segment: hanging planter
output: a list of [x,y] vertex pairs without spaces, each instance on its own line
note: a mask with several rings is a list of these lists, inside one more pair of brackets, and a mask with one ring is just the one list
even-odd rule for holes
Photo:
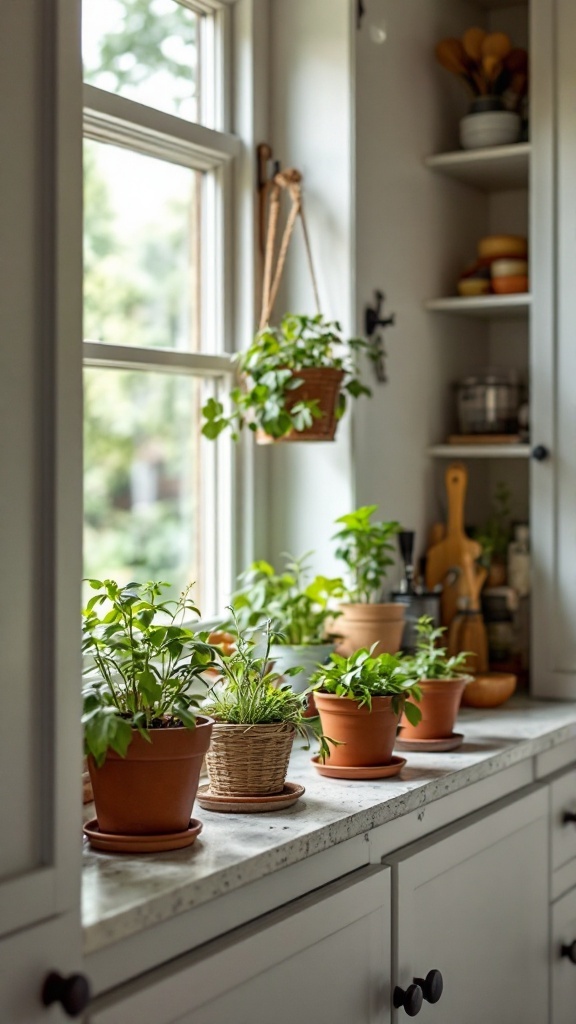
[[[203,407],[204,423],[201,431],[208,439],[216,439],[223,430],[230,428],[234,440],[238,440],[241,430],[246,427],[255,433],[258,444],[269,444],[279,441],[334,441],[338,421],[344,413],[348,397],[371,396],[371,391],[360,382],[358,362],[359,353],[364,351],[373,362],[379,355],[370,343],[360,338],[344,340],[339,322],[325,320],[320,311],[320,302],[302,204],[301,173],[293,169],[275,175],[271,194],[260,328],[251,346],[236,358],[241,383],[231,391],[229,407],[211,397]],[[314,316],[286,314],[277,327],[270,324],[291,237],[298,217],[302,224],[306,251],[318,313]],[[273,264],[281,194],[283,190],[289,192],[293,203],[282,238],[275,268]]]

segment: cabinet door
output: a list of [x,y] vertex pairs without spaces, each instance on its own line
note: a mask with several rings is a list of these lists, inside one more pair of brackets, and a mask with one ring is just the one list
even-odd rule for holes
[[[68,972],[75,967],[80,948],[79,903],[81,836],[80,638],[79,619],[81,567],[81,148],[79,9],[77,0],[22,0],[0,3],[0,135],[4,152],[0,164],[0,464],[0,536],[2,575],[0,595],[0,646],[3,704],[0,720],[0,1018],[11,1023],[59,1018],[39,1005],[41,979],[35,973],[40,963]],[[47,958],[41,958],[35,936],[25,931],[43,921],[40,933]],[[26,976],[26,1011],[16,1003]],[[31,1010],[33,992],[37,1011]]]
[[564,955],[576,941],[576,890],[573,890],[552,906],[552,942],[551,947],[552,969],[552,1015],[551,1024],[573,1024],[575,1016],[576,996],[576,965],[569,956]]
[[[424,1002],[420,1015],[423,1024],[457,1024],[543,1024],[548,1018],[548,845],[545,791],[540,790],[496,812],[476,819],[464,828],[448,828],[436,842],[422,842],[393,860],[394,921],[393,944],[397,943],[393,982],[404,990],[417,978],[424,978],[432,968],[441,971],[445,988],[438,1003]],[[398,1022],[406,1018],[403,1008],[396,1015]]]
[[146,981],[127,986],[123,994],[113,994],[98,1001],[87,1016],[89,1024],[262,1024],[309,1024],[388,1024],[390,999],[390,871],[381,867],[362,870],[248,926],[198,952],[152,974]]
[[576,347],[574,343],[574,324],[576,320],[576,197],[574,187],[576,171],[576,110],[573,100],[576,84],[576,66],[572,55],[576,33],[576,6],[572,0],[532,0],[533,73],[531,77],[531,133],[533,137],[532,203],[532,270],[533,308],[531,354],[531,414],[533,443],[550,449],[549,459],[532,463],[533,642],[532,661],[533,692],[538,696],[572,699],[576,698],[576,576],[572,570],[576,557],[576,532],[573,524],[576,513],[576,406],[574,402],[574,383],[576,379]]

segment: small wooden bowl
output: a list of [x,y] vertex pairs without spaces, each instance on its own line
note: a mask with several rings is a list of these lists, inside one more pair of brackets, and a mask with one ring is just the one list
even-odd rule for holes
[[515,691],[517,684],[517,676],[511,673],[488,673],[475,676],[467,685],[464,691],[461,702],[463,706],[483,708],[497,707],[509,699]]

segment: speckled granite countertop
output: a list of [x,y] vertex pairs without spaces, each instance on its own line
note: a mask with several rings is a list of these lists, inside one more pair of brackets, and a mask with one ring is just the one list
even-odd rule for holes
[[462,710],[456,729],[466,735],[464,744],[457,752],[440,754],[406,754],[408,762],[397,779],[355,782],[325,779],[309,764],[310,752],[303,751],[301,741],[296,741],[288,779],[305,784],[306,794],[295,806],[285,811],[256,815],[225,815],[196,809],[193,813],[204,821],[204,832],[190,849],[170,853],[134,856],[95,853],[86,844],[83,877],[83,917],[85,952],[89,953],[263,877],[364,832],[576,737],[576,704],[535,702],[521,697],[493,711]]

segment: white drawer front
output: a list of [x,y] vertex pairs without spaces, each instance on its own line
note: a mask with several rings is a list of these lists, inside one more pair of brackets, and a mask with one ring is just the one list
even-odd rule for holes
[[551,945],[552,969],[552,1024],[574,1024],[576,1000],[576,966],[567,954],[573,943],[576,943],[576,888],[553,905],[552,912]]
[[[576,857],[576,770],[572,770],[551,784],[551,816],[552,870],[555,871]],[[575,821],[567,820],[571,814]]]

